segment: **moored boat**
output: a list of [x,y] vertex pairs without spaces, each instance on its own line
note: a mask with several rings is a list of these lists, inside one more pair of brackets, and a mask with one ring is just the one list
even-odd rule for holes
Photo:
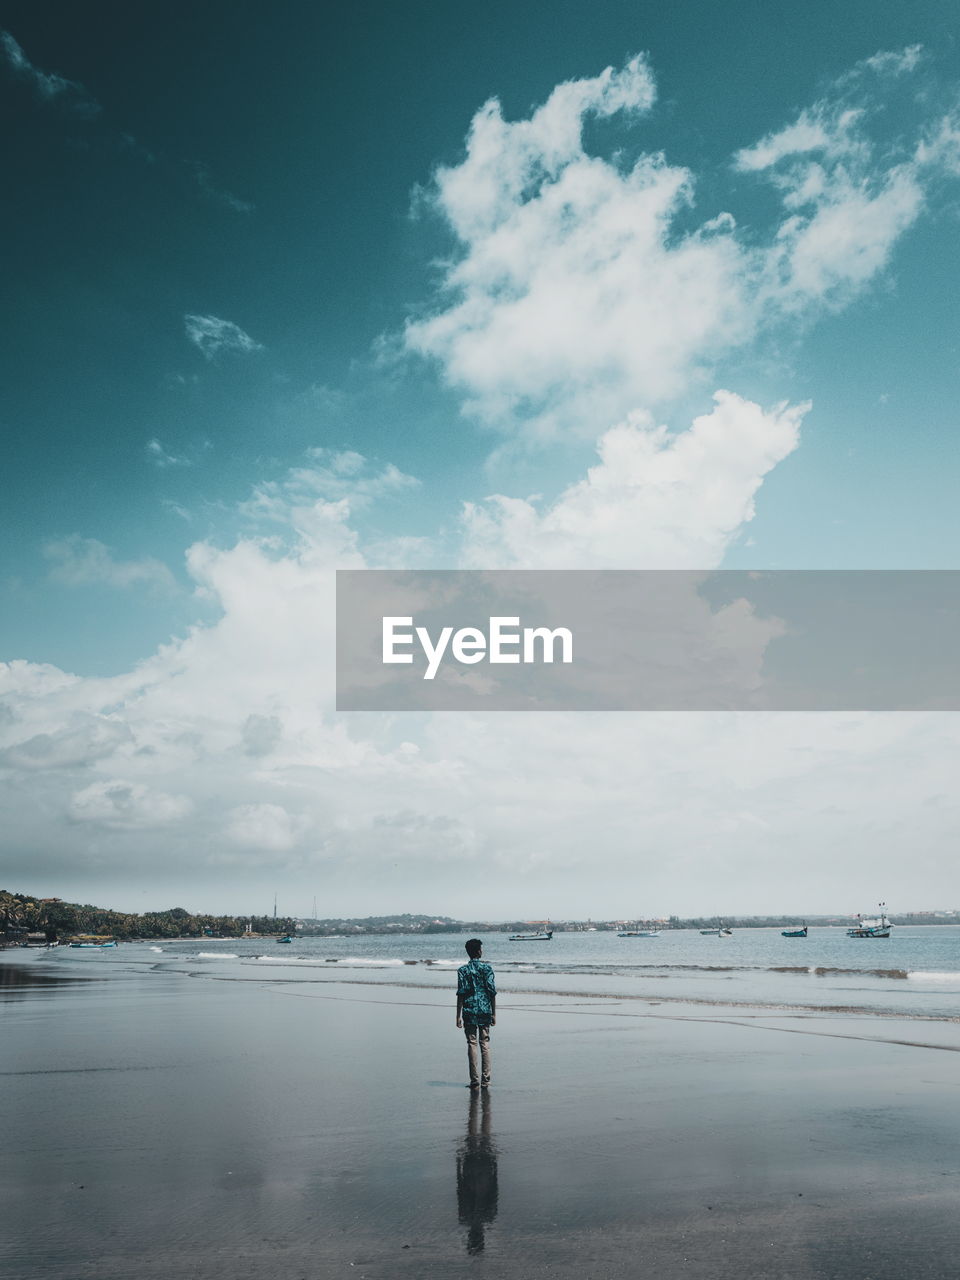
[[509,941],[547,941],[552,939],[553,931],[551,930],[546,931],[542,930],[534,932],[510,935]]
[[808,934],[808,926],[805,924],[798,928],[790,930],[785,930],[781,931],[781,936],[787,938],[806,938]]
[[732,930],[725,926],[721,920],[718,920],[717,927],[709,929],[701,929],[699,933],[703,936],[710,936],[725,937],[732,936]]
[[660,930],[652,929],[641,929],[638,921],[635,929],[624,929],[616,935],[621,938],[630,938],[634,937],[653,938],[660,936]]
[[873,920],[866,920],[858,913],[856,926],[847,930],[847,936],[853,938],[890,938],[892,925],[885,916],[885,903],[879,903],[880,917]]

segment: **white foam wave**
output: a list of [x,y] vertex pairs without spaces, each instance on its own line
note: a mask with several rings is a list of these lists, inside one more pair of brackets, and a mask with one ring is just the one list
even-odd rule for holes
[[198,952],[196,958],[232,959],[236,959],[240,957],[235,953]]
[[921,981],[944,982],[953,982],[960,983],[960,972],[932,971],[908,971],[908,980]]
[[394,957],[368,957],[346,956],[337,957],[278,955],[272,953],[246,957],[259,963],[276,964],[289,966],[304,965],[316,967],[335,963],[342,966],[388,967],[413,966],[423,964],[433,967],[458,967],[461,962],[457,960],[441,959],[430,959],[424,960]]
[[152,952],[157,953],[163,953],[163,948],[152,946],[148,949]]
[[306,964],[315,966],[322,962],[315,959],[299,956],[280,956],[272,954],[261,954],[253,957],[256,961],[266,963],[274,963],[289,966],[299,964]]

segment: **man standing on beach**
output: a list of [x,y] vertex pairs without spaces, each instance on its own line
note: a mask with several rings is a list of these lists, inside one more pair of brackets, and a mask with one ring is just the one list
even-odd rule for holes
[[[481,959],[482,941],[474,938],[466,941],[465,948],[470,960],[458,969],[456,1027],[463,1027],[466,1036],[471,1090],[489,1086],[491,1079],[491,1061],[489,1043],[490,1027],[496,1024],[496,992],[494,974],[490,965]],[[478,1071],[478,1052],[480,1060]]]

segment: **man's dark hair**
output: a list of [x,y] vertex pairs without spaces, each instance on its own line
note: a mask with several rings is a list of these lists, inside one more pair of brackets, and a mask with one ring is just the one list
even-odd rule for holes
[[482,944],[482,940],[475,938],[471,938],[465,944],[465,949],[472,960],[478,958],[481,952]]

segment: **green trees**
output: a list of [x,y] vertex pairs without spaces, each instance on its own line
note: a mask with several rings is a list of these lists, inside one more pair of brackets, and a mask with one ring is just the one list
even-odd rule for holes
[[66,903],[55,899],[41,900],[0,889],[0,940],[9,932],[19,930],[45,930],[61,938],[77,934],[110,935],[122,940],[215,936],[222,937],[242,937],[249,921],[254,933],[294,932],[297,922],[292,918],[215,916],[210,914],[195,914],[182,907],[140,914],[119,912],[87,904]]

